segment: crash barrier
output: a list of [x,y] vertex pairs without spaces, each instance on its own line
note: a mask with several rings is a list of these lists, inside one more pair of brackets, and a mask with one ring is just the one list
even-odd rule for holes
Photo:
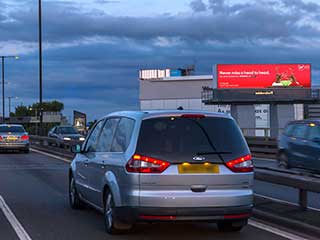
[[277,141],[275,138],[267,137],[255,137],[247,136],[245,137],[251,152],[254,157],[265,158],[272,159],[276,159],[278,151],[277,146]]
[[72,140],[66,140],[62,141],[55,138],[40,136],[30,135],[30,139],[31,145],[32,147],[37,149],[38,148],[41,150],[45,149],[47,152],[62,155],[62,156],[73,157],[74,154],[71,151],[71,147],[77,144],[81,144],[81,142],[80,141]]
[[258,180],[275,184],[281,185],[298,189],[299,193],[299,200],[298,204],[302,210],[306,210],[308,205],[308,192],[320,193],[320,175],[304,172],[289,170],[274,168],[262,168],[260,167],[255,169],[255,179]]

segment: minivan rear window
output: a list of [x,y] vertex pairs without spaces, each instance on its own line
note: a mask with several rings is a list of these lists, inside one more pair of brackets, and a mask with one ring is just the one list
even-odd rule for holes
[[[137,153],[147,156],[156,158],[170,162],[194,162],[194,156],[203,155],[208,162],[227,161],[249,154],[249,150],[241,132],[234,120],[226,118],[215,117],[195,118],[171,117],[160,117],[143,120],[139,136],[137,148]],[[216,154],[218,152],[221,154]]]

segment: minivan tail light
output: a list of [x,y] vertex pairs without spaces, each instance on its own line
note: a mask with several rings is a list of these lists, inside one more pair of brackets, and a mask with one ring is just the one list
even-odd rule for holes
[[29,136],[27,135],[23,135],[22,137],[21,135],[21,140],[25,141],[29,140]]
[[145,156],[142,156],[138,154],[135,154],[128,162],[126,165],[126,169],[128,172],[137,173],[161,173],[169,167],[170,163],[169,163],[165,161]]
[[252,172],[254,168],[251,155],[250,156],[249,154],[244,156],[230,161],[226,163],[226,165],[231,171],[236,172]]

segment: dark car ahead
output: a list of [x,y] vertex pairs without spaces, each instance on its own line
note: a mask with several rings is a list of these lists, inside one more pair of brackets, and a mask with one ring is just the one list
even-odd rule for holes
[[303,120],[299,121],[294,121],[289,123],[280,137],[278,146],[279,150],[278,157],[280,166],[286,168],[297,167],[320,172],[320,120]]
[[26,153],[29,153],[29,136],[28,134],[22,125],[12,124],[1,124],[0,127],[0,150],[17,150],[22,151]]

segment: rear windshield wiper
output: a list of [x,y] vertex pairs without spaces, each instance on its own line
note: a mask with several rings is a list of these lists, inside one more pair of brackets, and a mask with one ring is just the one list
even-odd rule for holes
[[230,154],[233,152],[227,151],[214,151],[210,152],[197,152],[196,155],[213,155],[226,154]]

